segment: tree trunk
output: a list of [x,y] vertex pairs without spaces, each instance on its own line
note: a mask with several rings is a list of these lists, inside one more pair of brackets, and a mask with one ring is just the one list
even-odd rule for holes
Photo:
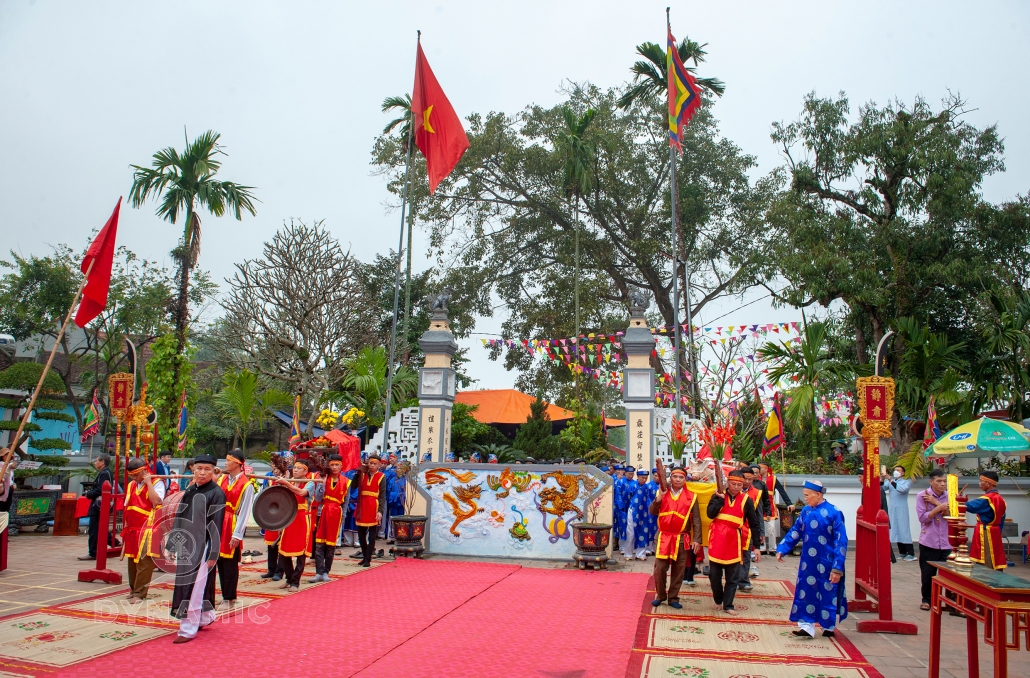
[[812,406],[812,442],[813,458],[818,457],[819,456],[818,439],[818,429],[817,406],[816,398],[813,395]]
[[177,391],[180,382],[189,316],[188,300],[189,278],[192,263],[190,254],[191,246],[192,222],[194,218],[194,212],[192,206],[187,209],[186,220],[186,225],[180,259],[180,275],[178,295],[175,312],[176,337],[177,341],[175,356],[173,360],[173,383]]

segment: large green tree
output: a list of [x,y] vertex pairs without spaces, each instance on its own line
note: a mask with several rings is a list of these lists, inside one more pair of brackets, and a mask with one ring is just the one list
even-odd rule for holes
[[[581,195],[581,331],[611,333],[625,328],[627,298],[634,285],[649,290],[654,297],[658,323],[673,323],[670,256],[668,145],[662,104],[643,101],[626,113],[615,106],[622,91],[583,86],[570,89],[566,100],[553,107],[532,106],[517,114],[470,115],[467,128],[471,146],[450,177],[429,197],[423,171],[412,171],[417,220],[430,229],[432,247],[442,257],[447,276],[473,311],[489,316],[499,300],[509,313],[502,332],[512,338],[571,336],[576,332],[575,313],[567,301],[574,296],[576,214],[566,194],[565,156],[560,139],[567,132],[566,109],[581,117],[589,108],[597,111],[589,130],[597,153],[589,169],[591,190]],[[700,108],[684,134],[684,155],[678,170],[680,227],[692,272],[691,289],[699,313],[718,298],[740,292],[751,282],[756,258],[763,250],[763,217],[776,183],[768,179],[750,180],[756,161],[720,135],[709,105]],[[505,365],[525,371],[532,381],[519,386],[556,398],[559,384],[572,380],[568,370],[547,365],[535,369],[527,352],[509,352]],[[372,162],[391,179],[390,189],[399,192],[404,160],[401,146],[394,137],[379,137]]]
[[216,178],[221,166],[220,156],[227,155],[219,143],[220,133],[208,130],[192,141],[186,138],[186,145],[182,153],[171,147],[163,149],[154,154],[150,168],[132,164],[134,175],[129,198],[132,205],[137,208],[151,198],[159,201],[157,215],[173,224],[183,215],[183,231],[178,246],[171,252],[179,267],[177,298],[174,309],[174,318],[177,338],[175,372],[180,370],[187,339],[187,329],[189,321],[189,293],[190,273],[197,263],[201,245],[201,222],[199,211],[203,209],[218,217],[228,213],[241,221],[243,210],[256,216],[255,199],[251,187]]
[[[857,363],[869,363],[872,349],[898,318],[909,317],[928,323],[930,331],[947,333],[953,342],[970,338],[976,296],[991,288],[1022,289],[1030,272],[1030,227],[1024,199],[998,207],[985,201],[980,191],[985,178],[1003,169],[1003,143],[996,127],[976,128],[965,119],[966,104],[952,96],[936,107],[918,97],[912,103],[866,104],[853,115],[844,93],[833,99],[809,94],[797,121],[773,124],[772,136],[788,160],[791,187],[770,209],[766,276],[774,300],[797,307],[843,303]],[[888,367],[896,371],[904,348],[896,342]]]

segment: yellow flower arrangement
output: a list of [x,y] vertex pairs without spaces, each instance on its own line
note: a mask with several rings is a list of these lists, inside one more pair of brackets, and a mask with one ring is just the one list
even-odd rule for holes
[[339,413],[325,407],[320,413],[316,420],[316,423],[325,430],[334,429],[340,417]]
[[347,412],[342,415],[342,422],[353,428],[361,419],[365,417],[365,412],[355,407],[351,407]]

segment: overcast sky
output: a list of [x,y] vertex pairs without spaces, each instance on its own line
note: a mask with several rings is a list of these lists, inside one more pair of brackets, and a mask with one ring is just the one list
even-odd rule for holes
[[[379,110],[384,97],[411,91],[416,29],[422,29],[425,54],[458,113],[518,110],[529,104],[555,105],[563,79],[615,87],[627,80],[636,43],[664,40],[666,2],[532,2],[245,2],[0,0],[0,249],[44,256],[58,242],[81,248],[131,184],[130,163],[146,164],[158,148],[182,146],[184,125],[191,136],[210,128],[219,131],[228,153],[220,177],[257,187],[258,217],[205,219],[201,265],[219,281],[232,273],[233,263],[259,254],[263,244],[288,217],[323,218],[334,234],[364,260],[396,247],[398,214],[390,209],[383,179],[370,175],[370,146],[387,119]],[[709,57],[700,74],[724,79],[728,90],[714,108],[725,135],[757,158],[763,173],[783,162],[769,138],[770,122],[796,118],[806,92],[829,96],[845,90],[854,105],[924,96],[936,104],[950,89],[961,93],[975,109],[967,118],[979,127],[997,123],[1005,140],[1007,172],[986,182],[986,198],[1003,201],[1030,189],[1030,97],[1026,83],[1030,5],[1024,2],[861,2],[673,2],[673,34],[709,43]],[[151,207],[123,210],[118,240],[142,256],[165,262],[182,229],[159,220]],[[794,311],[770,309],[764,301],[734,311],[749,300],[728,302],[701,320],[726,324],[799,319]],[[481,387],[509,387],[514,377],[474,347],[472,372]],[[487,320],[476,331],[497,331],[499,320]],[[416,266],[429,266],[416,239]]]

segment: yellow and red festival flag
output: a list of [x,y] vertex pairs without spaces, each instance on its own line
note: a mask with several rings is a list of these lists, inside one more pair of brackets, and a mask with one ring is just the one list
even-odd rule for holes
[[762,458],[766,457],[772,452],[784,445],[783,432],[782,405],[778,393],[774,398],[774,406],[768,417],[767,427],[764,435],[763,446],[761,454]]
[[671,24],[668,28],[667,45],[667,69],[669,124],[669,136],[670,146],[677,148],[682,155],[681,135],[683,130],[694,113],[701,103],[700,89],[694,77],[685,67],[679,55],[675,38],[671,33]]
[[289,442],[291,446],[301,442],[300,423],[300,397],[298,394],[295,399],[294,409]]
[[416,68],[411,107],[413,137],[416,145],[426,159],[430,192],[434,192],[439,183],[450,174],[470,145],[460,119],[443,91],[427,61],[419,40],[417,50]]

